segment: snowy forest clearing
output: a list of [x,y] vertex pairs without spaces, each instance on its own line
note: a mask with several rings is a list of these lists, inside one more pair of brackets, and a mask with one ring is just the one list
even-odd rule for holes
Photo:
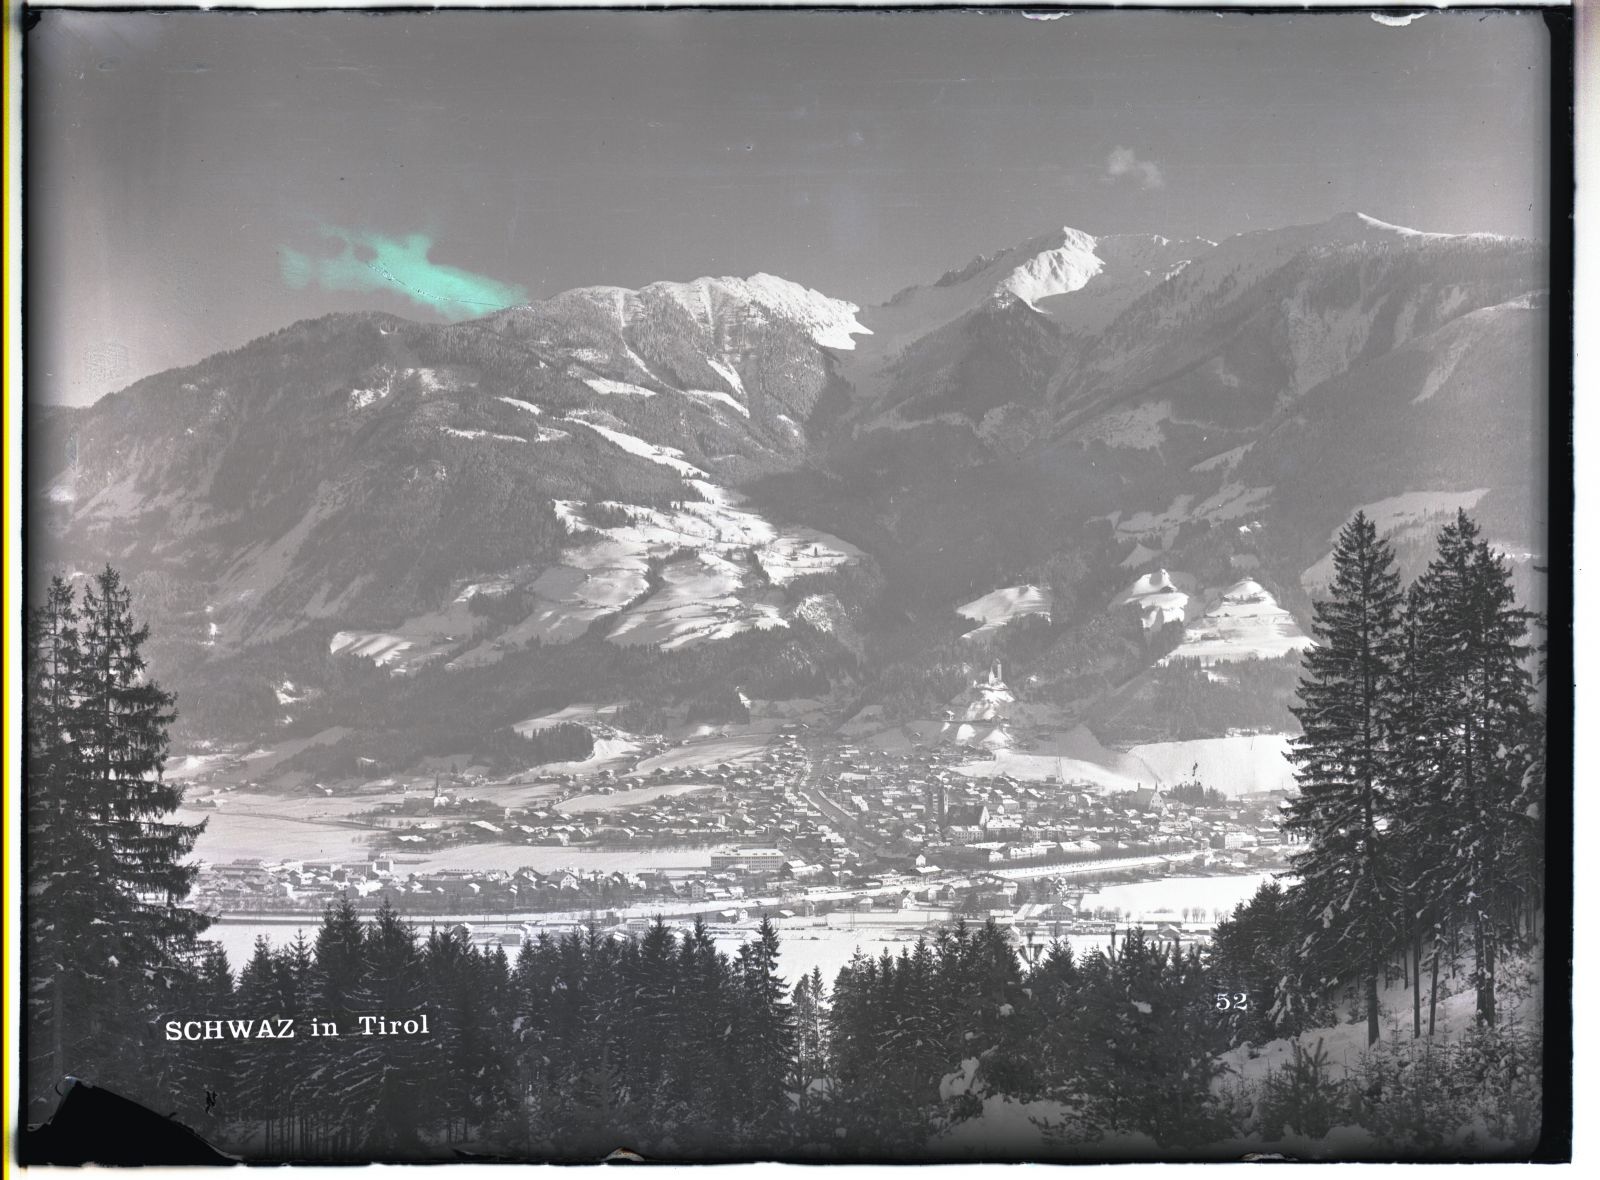
[[[1356,1021],[1346,1020],[1334,1026],[1309,1030],[1294,1037],[1277,1039],[1260,1045],[1242,1044],[1221,1057],[1229,1070],[1214,1085],[1219,1091],[1238,1079],[1261,1080],[1271,1071],[1292,1065],[1295,1045],[1309,1052],[1320,1042],[1328,1058],[1328,1076],[1336,1081],[1350,1075],[1367,1049],[1365,1018]],[[1451,978],[1441,978],[1435,1028],[1436,1040],[1459,1041],[1476,1023],[1476,997],[1466,971]],[[1525,961],[1519,969],[1507,972],[1498,989],[1506,1024],[1537,1028],[1542,1017],[1536,975],[1530,975]],[[1385,1040],[1409,1040],[1413,994],[1399,979],[1380,990],[1379,1001]],[[1428,1003],[1424,987],[1423,1012],[1426,1023]]]

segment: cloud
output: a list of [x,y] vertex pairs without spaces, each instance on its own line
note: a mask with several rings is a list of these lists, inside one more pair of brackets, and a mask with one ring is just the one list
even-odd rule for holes
[[1126,177],[1137,180],[1141,188],[1149,190],[1163,188],[1164,180],[1160,167],[1153,161],[1139,159],[1133,149],[1117,145],[1109,155],[1106,167],[1106,179],[1112,183]]
[[1377,13],[1370,13],[1373,20],[1381,24],[1393,27],[1403,27],[1424,16],[1426,12],[1417,12],[1401,15],[1396,15]]
[[325,291],[391,291],[454,320],[478,316],[529,301],[526,289],[428,259],[434,241],[421,233],[393,239],[376,233],[323,226],[322,235],[345,244],[341,254],[319,259],[286,247],[280,250],[280,268],[284,282],[294,290],[314,286]]

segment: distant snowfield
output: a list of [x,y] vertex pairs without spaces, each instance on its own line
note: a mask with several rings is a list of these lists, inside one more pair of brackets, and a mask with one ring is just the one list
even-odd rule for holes
[[330,638],[329,651],[331,655],[348,654],[370,659],[379,666],[400,665],[406,653],[414,647],[414,641],[401,635],[389,633],[354,631],[338,631]]
[[1180,659],[1193,659],[1205,664],[1233,662],[1254,658],[1277,658],[1314,645],[1294,620],[1257,581],[1247,578],[1226,590],[1218,603],[1188,625],[1183,642],[1157,663],[1164,665]]
[[701,553],[692,559],[670,562],[661,573],[666,586],[627,612],[607,636],[613,642],[624,645],[659,645],[662,650],[676,650],[699,643],[726,638],[744,631],[788,627],[778,604],[740,600],[737,593],[744,585],[742,569],[736,564],[711,553]]
[[1173,574],[1164,568],[1137,578],[1124,594],[1112,602],[1113,608],[1133,605],[1139,610],[1143,627],[1146,631],[1157,630],[1169,622],[1185,622],[1190,596],[1184,588],[1193,590],[1193,580],[1184,573]]
[[968,639],[987,639],[1014,619],[1031,615],[1041,615],[1047,622],[1051,616],[1052,603],[1050,590],[1032,585],[1004,587],[957,607],[957,613],[963,617],[981,623],[979,627],[964,636]]
[[1276,790],[1294,790],[1293,765],[1287,759],[1291,737],[1285,733],[1271,734],[1241,734],[1224,737],[1136,745],[1127,752],[1149,768],[1155,782],[1168,786],[1187,780],[1197,766],[1200,782],[1231,798],[1246,794]]
[[[1051,754],[1000,750],[993,759],[964,763],[953,768],[957,773],[974,778],[1007,776],[1020,781],[1042,782],[1052,777],[1065,784],[1084,784],[1104,791],[1132,791],[1142,784],[1137,779],[1097,762]],[[1147,780],[1143,785],[1151,785]]]
[[680,475],[698,479],[708,479],[707,473],[685,461],[680,450],[650,443],[597,422],[580,410],[561,420],[583,425],[620,449],[656,464],[670,469]]
[[1192,465],[1190,470],[1197,473],[1210,471],[1219,468],[1233,467],[1255,446],[1252,442],[1225,451]]
[[[972,778],[1007,776],[1020,781],[1042,782],[1053,778],[1063,784],[1076,784],[1102,791],[1128,791],[1151,786],[1169,787],[1188,778],[1192,768],[1198,763],[1201,781],[1230,797],[1278,789],[1293,789],[1292,767],[1284,758],[1290,736],[1286,734],[1239,734],[1226,737],[1139,745],[1124,751],[1105,746],[1081,723],[1050,738],[1032,740],[1026,749],[998,749],[993,759],[977,759],[955,767],[956,772]],[[914,732],[925,741],[948,740],[957,723],[948,721],[943,727],[906,725],[904,732]],[[880,734],[872,743],[882,746],[884,735]],[[857,729],[865,729],[869,723],[863,720]]]
[[519,436],[502,434],[479,429],[461,429],[448,426],[441,426],[441,432],[456,437],[473,440],[481,440],[486,439],[500,441],[523,443],[529,440]]
[[[1490,491],[1486,487],[1461,491],[1421,491],[1409,492],[1360,506],[1355,511],[1363,512],[1372,521],[1379,536],[1391,539],[1412,539],[1447,522],[1448,517],[1458,509],[1470,511]],[[1325,589],[1332,581],[1334,573],[1332,549],[1329,553],[1302,573],[1301,584],[1309,592]],[[1335,545],[1342,526],[1329,535],[1330,546]]]
[[586,377],[581,380],[596,393],[604,395],[619,395],[649,398],[657,396],[656,391],[644,388],[635,384],[597,377]]
[[1272,879],[1270,872],[1236,875],[1174,876],[1145,881],[1108,885],[1084,897],[1082,905],[1085,912],[1100,909],[1121,910],[1123,922],[1150,922],[1181,919],[1184,909],[1204,910],[1206,918],[1230,916],[1235,906],[1251,899],[1262,884]]
[[601,737],[595,739],[593,753],[586,759],[546,763],[537,768],[541,774],[572,775],[594,774],[606,769],[619,774],[632,764],[641,748],[640,742],[620,737]]
[[644,805],[664,798],[719,789],[717,784],[702,783],[698,784],[686,783],[639,788],[632,790],[619,790],[609,795],[595,794],[577,796],[556,805],[555,810],[565,814],[588,813],[631,808]]
[[746,418],[750,418],[750,412],[747,406],[728,393],[714,390],[690,389],[684,389],[684,394],[695,399],[709,401],[728,407]]
[[[789,621],[771,590],[806,575],[829,572],[859,560],[861,551],[836,537],[800,526],[778,526],[742,505],[742,496],[717,484],[675,448],[653,444],[617,428],[610,417],[577,410],[559,421],[589,431],[620,450],[670,470],[689,484],[704,499],[682,501],[668,509],[607,502],[605,508],[628,515],[626,524],[601,526],[587,522],[584,503],[557,500],[552,505],[575,542],[563,551],[561,564],[547,568],[531,586],[538,605],[527,618],[462,658],[462,663],[493,662],[504,651],[536,639],[548,643],[571,642],[601,617],[621,612],[606,638],[621,645],[659,644],[665,650],[678,650],[747,631],[788,627]],[[695,557],[671,560],[662,571],[663,586],[646,596],[651,558],[676,556],[681,550],[692,550]]]
[[185,756],[170,758],[163,771],[163,777],[168,781],[185,781],[203,773],[219,763],[226,760],[229,756],[221,754],[190,754]]
[[700,770],[713,768],[725,763],[731,766],[747,765],[757,760],[771,745],[773,737],[767,734],[750,734],[690,741],[683,745],[645,759],[639,762],[629,777],[645,777],[659,768],[669,771],[680,770]]
[[576,703],[556,711],[531,718],[513,725],[514,731],[523,737],[562,724],[612,724],[618,711],[623,707],[620,703],[602,706],[594,704]]

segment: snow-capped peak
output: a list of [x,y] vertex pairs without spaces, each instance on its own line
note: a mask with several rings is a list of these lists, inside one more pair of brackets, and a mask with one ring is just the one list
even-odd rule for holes
[[1106,262],[1097,253],[1098,240],[1093,236],[1070,227],[1063,227],[1056,245],[1030,253],[1028,244],[1011,253],[1014,259],[1017,254],[1025,255],[995,286],[994,294],[1012,294],[1036,309],[1039,300],[1080,290],[1104,270]]
[[854,335],[871,334],[856,318],[859,305],[832,297],[766,272],[747,277],[701,277],[686,282],[659,281],[636,290],[613,286],[595,286],[570,289],[553,296],[543,306],[556,309],[582,306],[604,314],[620,328],[627,326],[640,311],[642,302],[665,300],[673,301],[706,329],[714,332],[727,319],[762,315],[800,325],[820,346],[838,349],[854,349]]
[[781,277],[763,272],[747,277],[703,277],[684,283],[665,281],[652,284],[643,290],[671,298],[708,328],[713,327],[720,307],[730,301],[740,305],[758,307],[774,317],[800,324],[820,346],[849,350],[855,347],[853,336],[871,332],[855,318],[860,306],[847,301],[836,299]]
[[1094,235],[1068,225],[1006,249],[978,257],[930,285],[909,288],[867,313],[867,322],[881,338],[873,343],[876,352],[891,355],[896,347],[952,321],[992,299],[1014,299],[1072,329],[1085,332],[1097,330],[1134,299],[1216,245],[1205,239],[1174,241],[1154,234]]

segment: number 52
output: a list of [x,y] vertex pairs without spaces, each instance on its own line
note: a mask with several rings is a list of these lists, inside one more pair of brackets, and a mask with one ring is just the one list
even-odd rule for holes
[[1248,1008],[1248,992],[1242,992],[1232,993],[1220,992],[1215,995],[1216,1000],[1215,1009],[1220,1011],[1235,1010],[1244,1010]]

